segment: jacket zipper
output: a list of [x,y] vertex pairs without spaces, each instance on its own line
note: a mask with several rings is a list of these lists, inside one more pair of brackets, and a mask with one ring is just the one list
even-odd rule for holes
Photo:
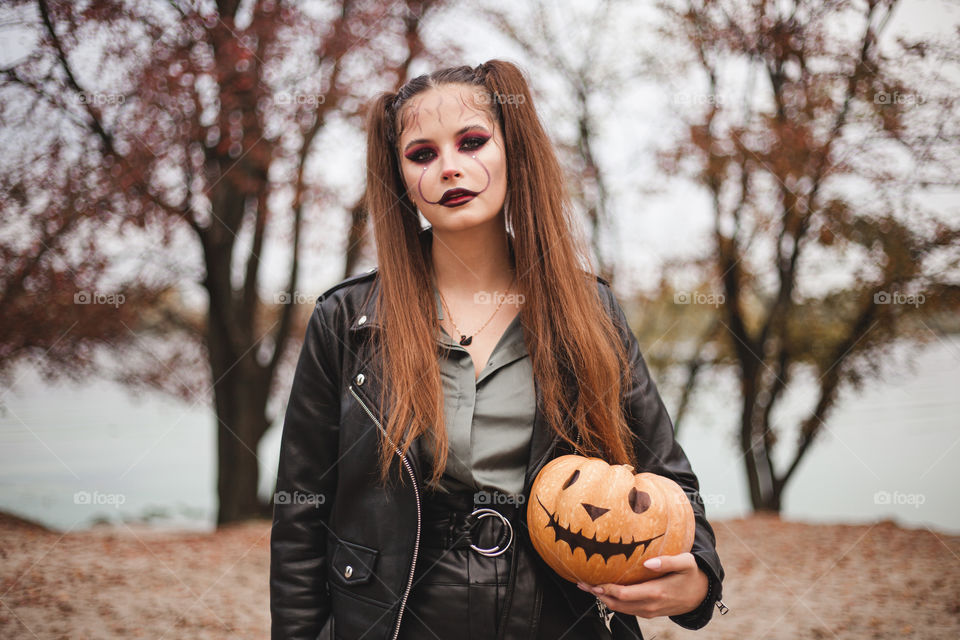
[[598,596],[596,599],[596,604],[599,617],[607,629],[612,631],[611,626],[611,619],[613,618],[614,612],[608,608],[602,600]]
[[[417,527],[414,551],[409,571],[408,581],[402,596],[393,634],[392,640],[396,640],[399,634],[402,617],[409,594],[411,590],[418,553],[421,533],[421,505],[418,485],[411,465],[407,457],[395,446],[394,451],[399,456],[413,483],[417,509]],[[387,436],[386,431],[381,423],[355,391],[353,385],[349,385],[349,390],[363,409],[380,430]]]

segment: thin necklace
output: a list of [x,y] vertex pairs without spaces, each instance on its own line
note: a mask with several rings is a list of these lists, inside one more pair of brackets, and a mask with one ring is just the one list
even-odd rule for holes
[[[489,323],[499,310],[507,296],[501,296],[501,299],[493,313],[484,324],[471,335],[469,336],[463,333],[455,323],[443,296],[442,292],[437,288],[444,309],[448,317],[459,335],[460,333],[459,345],[467,346],[472,343],[473,336],[477,335]],[[513,286],[516,281],[516,276],[514,273],[514,277],[508,290],[513,288]]]

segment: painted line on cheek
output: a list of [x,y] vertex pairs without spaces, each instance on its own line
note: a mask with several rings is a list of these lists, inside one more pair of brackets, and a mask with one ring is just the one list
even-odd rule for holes
[[486,174],[487,178],[487,184],[477,193],[479,194],[484,192],[490,185],[492,178],[490,173],[483,163],[475,155],[470,156],[481,166]]
[[434,205],[438,204],[442,198],[442,197],[436,201],[431,201],[427,199],[423,192],[422,187],[422,181],[427,172],[428,167],[424,167],[424,169],[421,173],[417,186],[419,194],[422,200],[429,204]]

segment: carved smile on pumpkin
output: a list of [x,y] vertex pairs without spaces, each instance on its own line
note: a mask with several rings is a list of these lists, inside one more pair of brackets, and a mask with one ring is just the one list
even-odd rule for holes
[[[633,540],[626,542],[599,541],[596,536],[586,537],[580,532],[574,532],[569,528],[561,525],[557,516],[549,511],[537,496],[537,500],[549,519],[548,528],[552,528],[555,533],[555,540],[566,542],[570,548],[572,554],[579,546],[585,553],[588,561],[594,553],[600,555],[605,562],[615,555],[622,554],[628,559],[638,546],[642,546],[641,555],[651,542],[665,535],[665,532],[645,540]],[[607,511],[602,509],[596,517],[591,512],[591,518],[595,519]]]

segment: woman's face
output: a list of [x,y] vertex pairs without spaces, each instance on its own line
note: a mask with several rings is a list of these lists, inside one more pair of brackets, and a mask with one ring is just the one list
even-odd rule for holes
[[507,179],[503,137],[499,125],[485,106],[485,93],[481,88],[463,84],[446,84],[437,89],[429,89],[411,98],[401,110],[399,143],[400,165],[408,196],[435,230],[461,230],[492,221],[501,213],[505,199]]

